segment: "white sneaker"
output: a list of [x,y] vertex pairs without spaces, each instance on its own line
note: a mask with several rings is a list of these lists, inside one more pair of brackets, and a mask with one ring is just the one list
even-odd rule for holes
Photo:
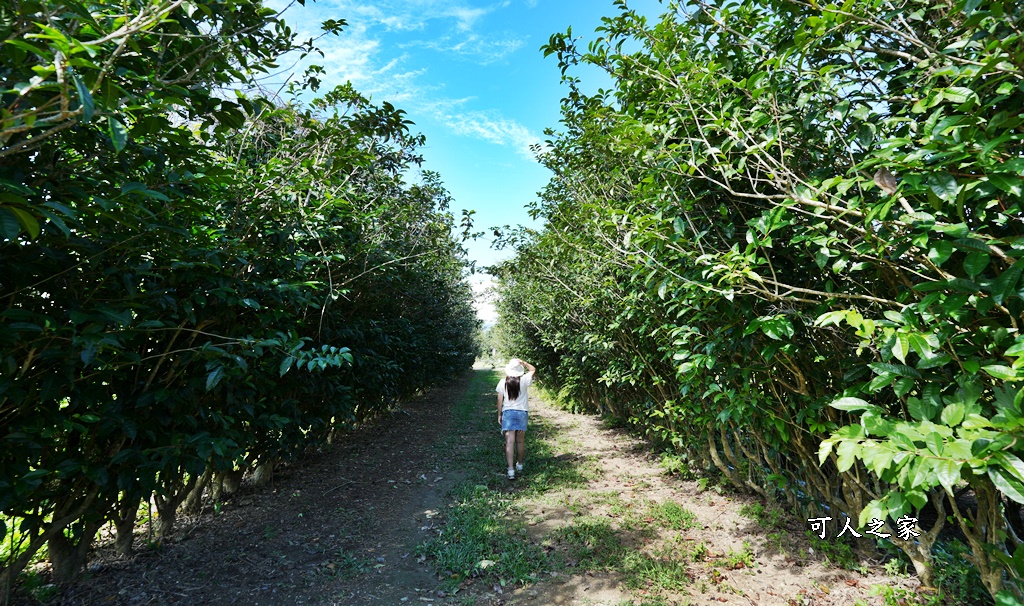
[[515,471],[517,475],[522,473],[524,468],[524,467],[523,463],[519,462],[515,464]]
[[514,480],[516,476],[515,475],[515,470],[511,468],[510,467],[507,471],[507,478],[510,480]]

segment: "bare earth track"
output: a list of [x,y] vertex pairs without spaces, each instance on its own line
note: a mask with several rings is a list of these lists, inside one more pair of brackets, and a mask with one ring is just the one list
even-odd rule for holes
[[[649,594],[642,588],[626,589],[617,573],[576,569],[545,575],[529,586],[502,588],[468,579],[453,596],[451,586],[415,550],[442,525],[449,492],[465,475],[454,467],[452,453],[440,451],[439,443],[456,444],[455,450],[493,442],[496,454],[495,485],[502,475],[499,434],[456,427],[451,420],[451,406],[473,385],[480,415],[493,416],[493,395],[470,375],[408,403],[396,415],[348,436],[330,450],[278,471],[270,488],[245,488],[217,511],[205,511],[201,524],[184,519],[172,542],[151,550],[137,540],[137,555],[124,562],[101,546],[86,576],[46,604],[56,606],[180,604],[309,605],[387,604],[532,605],[567,604],[620,606],[645,603]],[[857,573],[829,567],[809,552],[802,527],[794,526],[770,541],[765,530],[738,512],[746,498],[698,488],[698,484],[665,476],[640,441],[619,430],[604,429],[596,417],[568,414],[533,397],[530,417],[543,419],[559,430],[554,449],[592,469],[588,486],[556,490],[524,503],[520,512],[529,530],[527,539],[542,544],[581,514],[591,519],[606,518],[614,529],[624,512],[674,501],[696,515],[697,525],[683,530],[662,529],[637,550],[670,543],[684,546],[704,544],[705,558],[687,564],[688,587],[657,598],[664,604],[731,604],[829,606],[883,603],[868,590],[879,583],[914,589],[917,581],[889,578],[876,567]],[[722,566],[723,557],[746,551],[750,565]]]

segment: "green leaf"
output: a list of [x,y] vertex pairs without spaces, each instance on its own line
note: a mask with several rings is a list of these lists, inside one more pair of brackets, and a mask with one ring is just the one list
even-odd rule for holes
[[988,476],[999,491],[1009,498],[1018,503],[1024,504],[1024,483],[1022,483],[1001,467],[994,465],[989,465],[987,471]]
[[819,461],[819,465],[822,465],[828,457],[831,452],[833,446],[838,440],[834,438],[831,439],[823,440],[819,446],[818,455]]
[[985,253],[975,251],[966,256],[964,263],[964,268],[967,273],[972,279],[979,274],[986,268],[990,261],[990,256]]
[[856,455],[859,449],[859,443],[851,440],[845,440],[839,443],[836,449],[837,457],[837,463],[838,471],[842,473],[850,469],[856,460]]
[[874,406],[859,398],[853,397],[842,397],[830,403],[830,407],[850,412],[864,410],[874,407]]
[[966,410],[964,403],[956,402],[948,405],[942,410],[941,417],[941,422],[945,425],[952,427],[959,425],[963,421]]
[[895,357],[902,363],[906,364],[906,356],[910,349],[909,337],[906,334],[901,332],[896,334],[893,339],[892,352]]
[[19,224],[28,234],[31,239],[35,239],[39,236],[41,229],[37,219],[32,215],[26,211],[19,208],[11,207],[7,207],[4,209],[14,215]]
[[964,87],[952,86],[942,90],[942,95],[944,100],[948,100],[953,103],[961,104],[971,100],[977,101],[978,99],[977,94],[971,89]]
[[909,397],[907,403],[908,411],[912,418],[919,421],[931,421],[940,410],[940,405],[929,399],[922,399],[914,397]]
[[94,113],[94,102],[91,93],[78,74],[72,73],[72,79],[79,97],[83,111],[82,120],[83,123],[88,123],[92,120]]
[[216,387],[224,376],[224,367],[218,366],[209,373],[206,382],[206,391],[210,391]]
[[923,375],[916,369],[903,364],[896,364],[875,362],[868,365],[874,372],[880,375],[887,375],[906,376],[920,379]]
[[10,208],[0,207],[0,235],[10,241],[15,241],[22,229],[21,224],[14,213]]
[[1000,274],[992,284],[992,297],[996,304],[1001,304],[1010,296],[1016,293],[1017,285],[1020,280],[1024,258],[1014,263],[1011,267]]
[[879,520],[884,521],[888,515],[887,510],[881,505],[881,500],[878,499],[870,501],[860,512],[858,527],[866,527],[871,520]]
[[786,317],[779,316],[773,317],[765,317],[759,318],[761,331],[770,338],[776,340],[782,340],[784,337],[789,338],[793,337],[795,331],[793,325]]
[[942,456],[943,444],[943,438],[936,432],[930,432],[925,438],[925,444],[929,451],[936,456]]
[[932,341],[933,337],[919,333],[911,333],[909,336],[909,345],[921,358],[930,358],[933,352],[932,345]]
[[893,389],[897,397],[902,397],[911,391],[916,383],[913,378],[905,377],[896,381],[893,386]]
[[1024,355],[1024,336],[1018,336],[1014,344],[1005,351],[1003,355],[1012,356],[1017,356]]
[[1002,365],[988,365],[981,368],[988,374],[998,379],[1005,380],[1013,380],[1017,378],[1017,372],[1012,368]]
[[930,188],[940,199],[947,201],[951,201],[956,198],[959,188],[955,178],[951,174],[944,172],[939,173],[934,173],[928,177],[927,181]]
[[[927,504],[927,497],[923,491],[918,489],[912,489],[905,492],[905,499],[916,509],[921,509]],[[927,482],[923,484],[933,484],[933,482]]]
[[936,462],[935,469],[938,481],[949,494],[953,494],[953,489],[961,481],[961,475],[960,471],[963,465],[963,463],[948,459],[944,459]]
[[108,116],[108,133],[114,146],[116,152],[118,153],[122,151],[126,145],[128,133],[124,125],[118,120],[112,116]]
[[279,367],[279,376],[283,376],[289,371],[293,364],[295,360],[294,356],[288,356],[283,359]]
[[1010,194],[1018,197],[1022,195],[1022,186],[1024,183],[1018,175],[1003,173],[987,173],[988,181],[1001,190]]
[[929,259],[938,266],[941,266],[951,255],[954,250],[953,244],[950,241],[940,240],[934,242],[933,246],[929,249],[928,254]]

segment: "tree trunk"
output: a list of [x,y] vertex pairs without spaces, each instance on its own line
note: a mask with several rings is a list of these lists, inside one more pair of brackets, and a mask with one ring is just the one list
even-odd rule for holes
[[203,496],[213,477],[213,473],[212,468],[208,467],[194,487],[188,495],[183,506],[183,510],[188,514],[193,515],[199,514],[202,510]]
[[125,495],[119,505],[113,520],[116,531],[116,535],[114,543],[115,551],[119,557],[126,558],[132,555],[134,539],[134,529],[141,500],[137,497],[130,497]]
[[270,460],[259,463],[254,470],[252,477],[253,484],[256,486],[264,486],[272,481],[274,467],[277,462],[274,460]]
[[55,533],[47,542],[47,549],[52,568],[53,581],[58,584],[63,584],[73,581],[84,566],[89,549],[96,534],[102,525],[102,521],[89,521],[85,523],[84,529],[76,542],[66,536],[64,532]]
[[189,493],[196,482],[196,476],[190,476],[187,482],[172,493],[165,495],[155,495],[156,507],[159,515],[157,529],[158,541],[163,541],[170,536],[176,521],[178,507],[184,500]]

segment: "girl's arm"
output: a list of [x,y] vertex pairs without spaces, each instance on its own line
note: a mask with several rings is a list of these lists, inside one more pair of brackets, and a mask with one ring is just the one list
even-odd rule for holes
[[503,393],[499,392],[497,394],[497,408],[498,422],[500,426],[502,420],[503,402]]
[[532,374],[535,373],[536,369],[533,365],[523,360],[520,360],[520,361],[526,369],[528,374]]

